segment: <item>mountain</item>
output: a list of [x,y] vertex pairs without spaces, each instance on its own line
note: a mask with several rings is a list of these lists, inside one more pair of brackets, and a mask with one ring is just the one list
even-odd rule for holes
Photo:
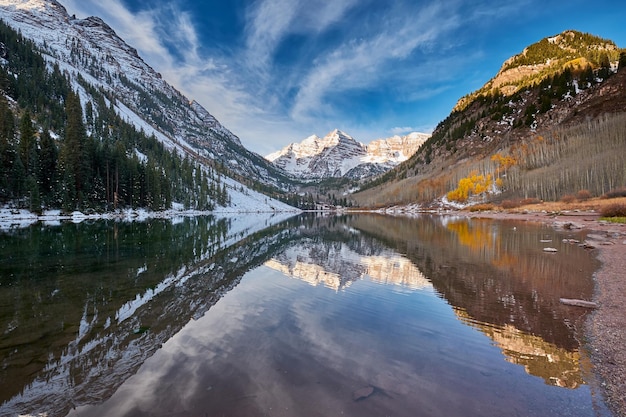
[[[106,112],[104,105],[111,109],[126,123],[133,126],[135,130],[155,139],[168,151],[182,156],[253,188],[268,190],[285,190],[289,188],[289,178],[260,156],[244,148],[239,139],[198,103],[186,97],[170,85],[153,69],[142,60],[135,49],[128,45],[103,21],[96,17],[81,19],[69,16],[65,8],[55,0],[0,0],[0,19],[32,42],[37,51],[43,56],[48,72],[58,71],[65,77],[79,98],[84,110],[93,109],[96,118]],[[246,187],[233,181],[227,185],[235,194]],[[145,152],[135,149],[140,155]],[[62,132],[52,132],[57,135]]]
[[499,72],[481,88],[461,98],[448,117],[439,123],[432,135],[412,157],[392,170],[372,180],[352,196],[353,203],[362,206],[392,206],[418,203],[424,206],[454,203],[517,201],[529,198],[554,201],[579,192],[596,196],[623,185],[626,174],[622,156],[626,150],[624,130],[626,115],[626,52],[611,41],[589,34],[569,30],[562,33],[542,39],[504,62]]
[[354,179],[361,179],[385,172],[413,155],[430,135],[415,132],[403,137],[398,136],[376,140],[367,145],[362,144],[349,135],[337,129],[328,134],[323,138],[313,135],[298,143],[293,143],[280,150],[265,157],[272,163],[299,178],[310,180],[334,177],[344,177]]
[[497,74],[480,89],[459,100],[454,110],[459,110],[474,99],[482,95],[498,90],[506,96],[510,96],[524,87],[539,83],[543,80],[556,74],[562,72],[563,68],[568,67],[575,72],[586,71],[587,66],[604,69],[600,75],[604,79],[612,62],[616,63],[619,58],[619,49],[612,41],[576,31],[569,30],[559,34],[546,38],[525,48],[522,52],[506,60]]

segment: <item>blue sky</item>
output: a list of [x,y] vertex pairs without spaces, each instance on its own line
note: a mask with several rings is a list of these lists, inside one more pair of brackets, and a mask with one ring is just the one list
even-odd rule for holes
[[580,30],[613,40],[620,47],[626,47],[626,3],[612,0],[582,1],[530,0],[504,1],[470,0],[432,1],[410,0],[113,0],[60,0],[70,13],[81,17],[100,16],[128,43],[137,49],[144,60],[189,98],[198,101],[250,149],[264,155],[314,134],[322,136],[337,127],[362,142],[414,131],[429,132],[448,115],[458,98],[479,88],[497,72],[504,60],[522,51],[525,46],[568,29]]

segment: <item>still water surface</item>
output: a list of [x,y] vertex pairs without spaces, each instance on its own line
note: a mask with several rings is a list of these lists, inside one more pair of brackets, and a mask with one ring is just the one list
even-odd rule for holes
[[[426,216],[411,219],[366,215],[335,217],[300,216],[275,225],[260,218],[253,228],[238,225],[238,220],[203,217],[141,223],[98,222],[12,230],[0,232],[0,416],[34,415],[63,416],[385,416],[609,416],[594,386],[585,349],[579,345],[586,311],[561,305],[558,297],[591,299],[593,291],[592,273],[598,265],[578,246],[561,242],[565,236],[548,227],[519,223]],[[557,253],[542,252],[546,246],[557,248]]]

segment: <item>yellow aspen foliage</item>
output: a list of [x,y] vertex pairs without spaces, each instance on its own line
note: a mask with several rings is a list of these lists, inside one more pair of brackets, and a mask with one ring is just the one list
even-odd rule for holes
[[453,201],[462,202],[460,203],[466,202],[471,195],[479,195],[488,192],[493,184],[493,180],[491,174],[484,175],[480,174],[476,171],[473,171],[469,176],[459,180],[457,188],[447,193],[448,200]]
[[498,165],[498,171],[501,169],[505,171],[512,166],[516,165],[517,163],[516,159],[511,156],[504,156],[498,153],[492,156],[491,159],[494,162]]

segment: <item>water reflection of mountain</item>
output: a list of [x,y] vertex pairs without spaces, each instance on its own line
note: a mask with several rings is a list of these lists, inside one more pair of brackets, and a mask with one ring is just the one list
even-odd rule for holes
[[[455,309],[461,318],[493,339],[512,362],[524,365],[529,372],[557,385],[574,386],[581,382],[576,359],[578,344],[571,326],[579,322],[579,311],[559,305],[558,297],[589,298],[593,287],[590,277],[594,268],[575,246],[559,246],[559,239],[552,230],[541,228],[517,234],[505,223],[453,220],[443,223],[440,218],[401,219],[378,216],[315,217],[305,216],[256,232],[234,229],[228,221],[209,218],[186,219],[179,223],[153,221],[148,223],[114,224],[103,222],[47,228],[35,227],[0,236],[1,263],[0,270],[0,413],[65,415],[71,407],[105,400],[164,343],[193,319],[201,316],[238,283],[245,272],[272,259],[270,265],[309,282],[340,290],[366,275],[375,281],[416,288],[432,285]],[[556,256],[542,253],[539,241],[551,236],[560,250]]]
[[[411,261],[388,250],[382,250],[379,255],[360,255],[343,242],[320,242],[306,241],[293,246],[264,264],[269,267],[282,272],[288,276],[302,280],[314,286],[321,285],[337,291],[349,286],[355,281],[368,277],[375,282],[392,285],[397,285],[414,290],[432,286],[430,283]],[[359,239],[355,234],[354,238]]]
[[[510,361],[523,365],[529,373],[542,377],[549,384],[574,387],[582,382],[579,364],[579,345],[575,326],[581,326],[586,312],[559,304],[559,297],[591,299],[593,292],[592,275],[597,265],[580,248],[561,243],[562,237],[552,228],[513,223],[423,216],[417,219],[361,216],[351,222],[352,227],[379,238],[414,262],[431,281],[434,287],[455,309],[468,322],[493,339]],[[560,249],[556,255],[543,253],[544,242]],[[518,232],[517,227],[525,229],[523,233]]]
[[[14,256],[11,263],[3,263],[1,271],[0,302],[0,415],[40,414],[62,416],[75,406],[104,401],[165,342],[191,319],[202,316],[225,293],[235,286],[246,271],[261,264],[281,248],[286,236],[281,227],[271,227],[255,234],[250,227],[232,228],[230,220],[200,217],[187,219],[177,224],[166,221],[123,224],[103,222],[75,225],[69,224],[51,229],[36,226],[0,236],[2,257]],[[253,226],[259,231],[262,218]]]
[[528,374],[537,376],[542,378],[546,384],[573,389],[582,384],[583,380],[580,368],[580,354],[578,350],[571,351],[546,341],[540,337],[523,332],[511,325],[497,326],[487,323],[479,322],[468,316],[465,311],[455,308],[455,312],[460,320],[477,329],[493,340],[505,356],[506,360],[512,363],[523,366]]

